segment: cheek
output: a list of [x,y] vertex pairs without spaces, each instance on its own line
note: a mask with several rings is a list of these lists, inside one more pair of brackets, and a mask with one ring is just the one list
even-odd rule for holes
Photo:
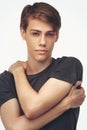
[[47,47],[49,49],[49,53],[52,53],[54,47],[53,43],[51,46]]
[[34,50],[34,46],[33,46],[29,44],[27,44],[27,47],[29,51],[30,51]]
[[28,37],[26,41],[27,47],[29,48],[33,48],[34,44],[34,41],[30,38]]
[[53,41],[52,43],[51,43],[48,45],[51,51],[53,49],[54,45]]

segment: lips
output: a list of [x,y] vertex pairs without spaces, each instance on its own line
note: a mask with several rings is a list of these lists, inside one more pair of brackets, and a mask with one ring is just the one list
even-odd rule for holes
[[37,50],[35,51],[39,54],[45,54],[49,51],[45,50]]

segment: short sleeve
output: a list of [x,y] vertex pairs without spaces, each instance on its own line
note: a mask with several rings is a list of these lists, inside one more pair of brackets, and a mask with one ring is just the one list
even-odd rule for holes
[[77,58],[73,57],[63,57],[59,59],[57,59],[55,60],[52,70],[50,74],[50,78],[51,77],[65,81],[70,83],[74,84],[77,82],[75,81],[82,80],[83,70],[82,64],[81,63]]
[[[15,96],[14,91],[16,90],[13,90],[11,82],[12,82],[12,75],[9,73],[5,71],[5,73],[4,71],[1,75],[0,73],[0,106],[4,103],[10,99],[15,98]],[[14,87],[14,86],[13,85],[13,87]]]

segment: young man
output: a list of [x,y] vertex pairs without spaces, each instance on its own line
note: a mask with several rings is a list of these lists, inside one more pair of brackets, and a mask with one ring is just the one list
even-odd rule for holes
[[22,38],[26,41],[27,49],[28,53],[28,57],[27,61],[23,62],[21,61],[17,62],[10,67],[8,71],[3,72],[0,76],[0,108],[1,118],[6,130],[39,130],[37,129],[44,130],[76,130],[76,126],[78,118],[79,112],[79,107],[85,99],[84,88],[78,89],[76,88],[81,84],[82,76],[82,66],[79,60],[75,58],[71,57],[64,57],[55,59],[51,57],[53,48],[55,43],[59,37],[59,30],[61,26],[61,21],[60,16],[58,12],[55,8],[48,4],[40,2],[41,3],[36,3],[32,5],[27,5],[23,10],[21,17],[20,29]]

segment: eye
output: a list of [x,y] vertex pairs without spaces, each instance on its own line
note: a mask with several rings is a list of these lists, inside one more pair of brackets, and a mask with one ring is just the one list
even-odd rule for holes
[[47,36],[47,37],[51,38],[55,36],[55,33],[54,32],[50,32],[46,34]]
[[35,36],[39,36],[40,35],[39,32],[32,32],[32,35]]

